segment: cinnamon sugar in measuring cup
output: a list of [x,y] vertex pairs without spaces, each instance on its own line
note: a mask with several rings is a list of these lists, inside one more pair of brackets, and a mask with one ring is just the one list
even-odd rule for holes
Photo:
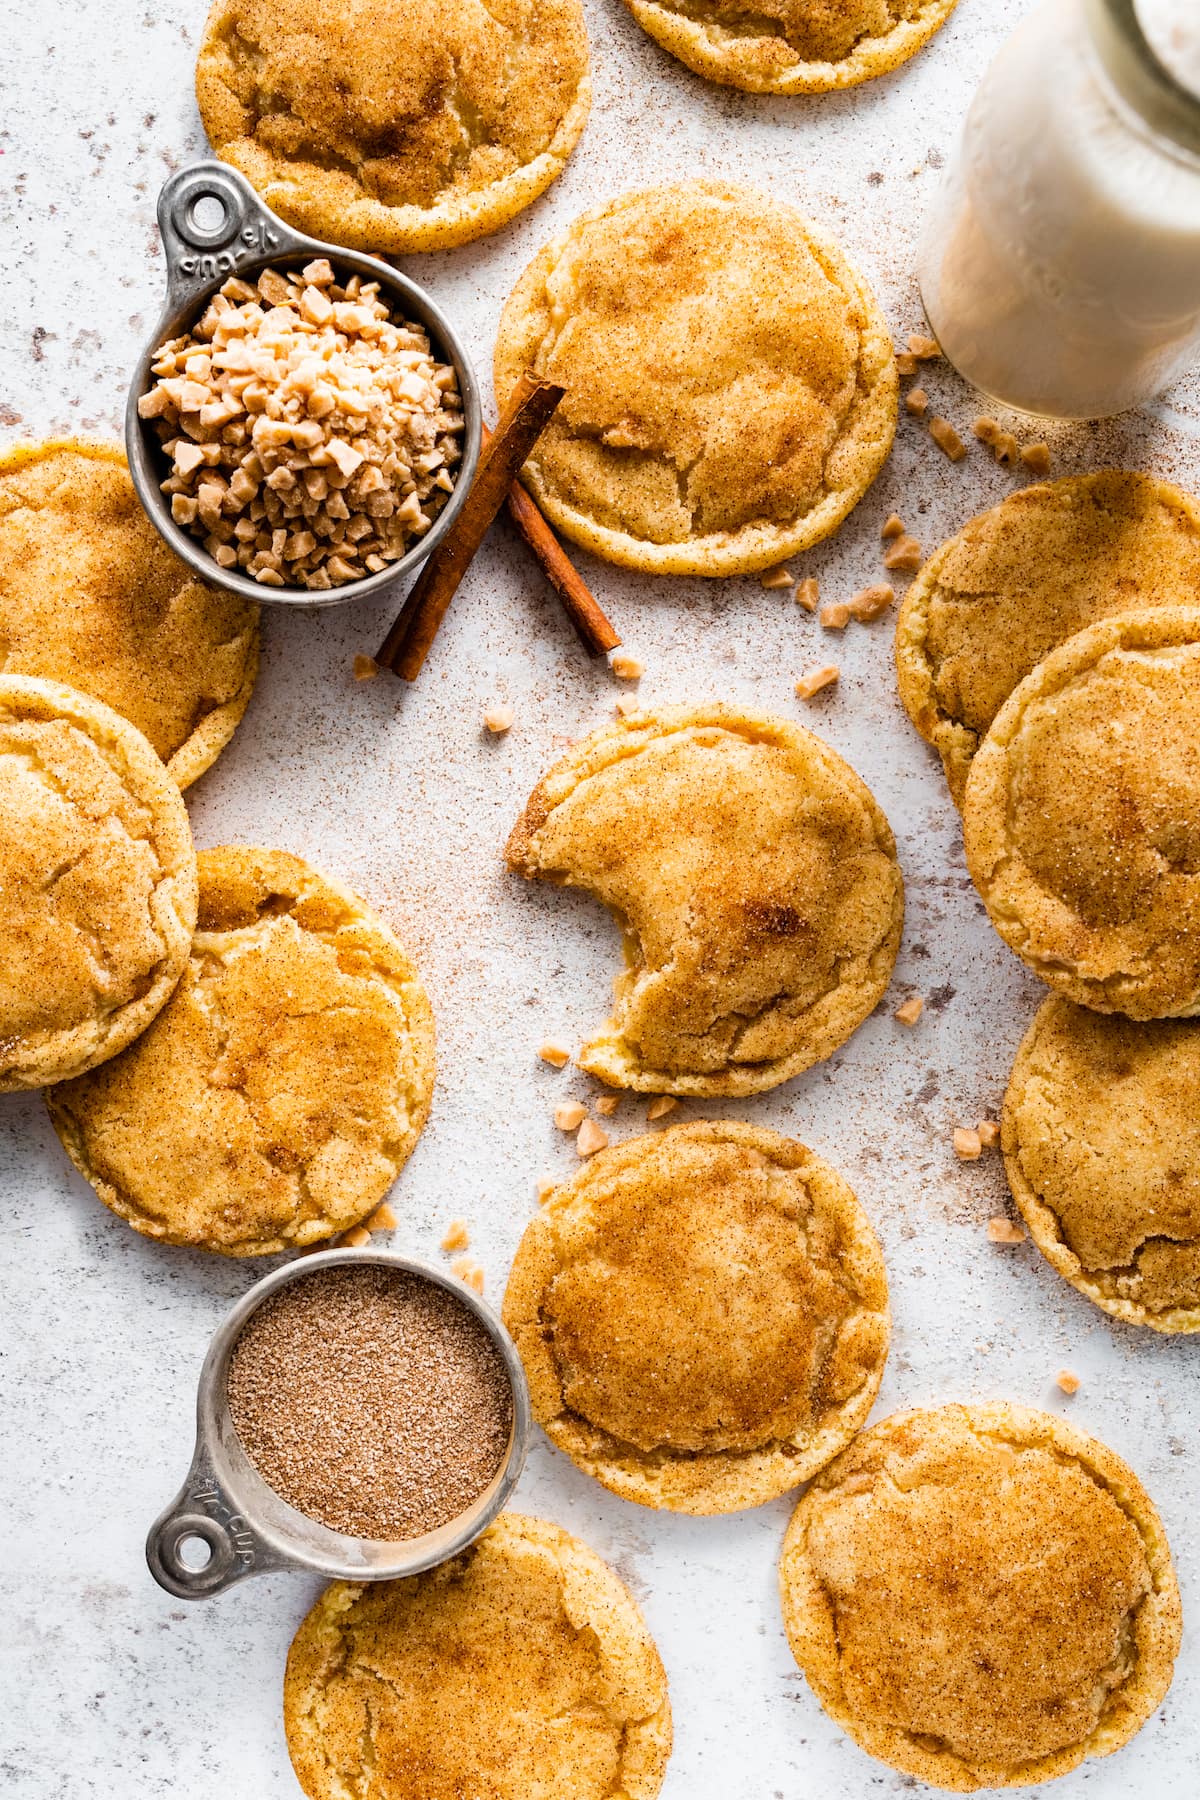
[[408,1272],[368,1265],[323,1269],[278,1290],[249,1317],[233,1349],[227,1381],[229,1414],[245,1453],[268,1485],[296,1510],[347,1536],[384,1541],[417,1538],[461,1516],[492,1482],[507,1453],[512,1431],[512,1388],[500,1355],[483,1323],[450,1291]]

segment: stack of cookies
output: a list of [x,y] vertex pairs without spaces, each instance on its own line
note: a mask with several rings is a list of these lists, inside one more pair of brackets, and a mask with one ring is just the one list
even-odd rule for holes
[[258,667],[258,608],[196,580],[145,520],[117,446],[58,441],[9,451],[0,464],[0,793],[0,1091],[45,1087],[52,1120],[70,1156],[107,1205],[148,1237],[237,1256],[301,1248],[358,1225],[376,1210],[412,1148],[430,1110],[434,1031],[429,1005],[412,964],[392,934],[357,898],[289,854],[238,847],[195,852],[182,791],[216,759],[246,709]]
[[910,590],[897,626],[900,693],[917,729],[938,749],[963,820],[968,868],[997,932],[1051,990],[1018,1052],[1005,1102],[1002,1143],[1012,1192],[1035,1242],[1058,1272],[1113,1316],[1167,1333],[1200,1331],[1200,1138],[1197,1123],[1200,1016],[1200,504],[1174,487],[1139,475],[1110,472],[1026,490],[970,524],[932,558]]

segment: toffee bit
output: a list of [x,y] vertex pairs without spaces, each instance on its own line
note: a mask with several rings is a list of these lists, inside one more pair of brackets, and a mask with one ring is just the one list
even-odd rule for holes
[[576,1148],[580,1157],[587,1158],[608,1146],[609,1140],[607,1133],[592,1119],[585,1117],[580,1125],[576,1139]]
[[794,599],[805,611],[812,613],[816,611],[819,600],[819,584],[817,579],[813,577],[807,577],[798,584],[795,590]]
[[904,1002],[896,1009],[894,1016],[897,1021],[909,1027],[914,1026],[921,1018],[924,1008],[924,998],[919,995],[914,995]]
[[570,1061],[571,1053],[570,1046],[558,1040],[547,1040],[539,1047],[538,1054],[539,1058],[554,1067],[560,1069],[564,1067]]
[[870,622],[878,618],[888,610],[895,600],[894,588],[885,582],[867,587],[852,597],[847,604],[847,609],[851,617],[860,622]]
[[1025,1232],[1021,1227],[1005,1216],[999,1216],[989,1219],[987,1226],[987,1235],[990,1242],[1010,1246],[1021,1244],[1025,1241]]
[[483,1295],[485,1284],[485,1274],[482,1264],[474,1259],[465,1256],[454,1259],[451,1264],[452,1273],[467,1286],[479,1295]]
[[954,1130],[952,1140],[954,1153],[959,1160],[966,1161],[978,1160],[982,1151],[982,1145],[979,1133],[973,1128],[957,1126]]
[[812,699],[820,692],[837,683],[840,677],[839,665],[834,664],[814,665],[795,683],[795,691],[797,698],[807,701]]
[[469,1233],[467,1224],[464,1219],[456,1217],[449,1224],[441,1240],[440,1247],[445,1253],[468,1249],[469,1245]]
[[967,456],[967,447],[952,424],[941,416],[935,416],[929,423],[929,433],[935,443],[951,462],[957,463]]
[[885,568],[890,571],[915,572],[921,566],[922,556],[920,543],[912,536],[904,535],[897,538],[885,553],[883,559]]
[[656,1121],[666,1116],[678,1107],[679,1102],[674,1096],[660,1095],[650,1102],[647,1111],[647,1119],[652,1122]]
[[852,616],[850,608],[846,603],[839,602],[828,604],[822,607],[819,614],[819,622],[822,628],[828,630],[844,630],[848,625]]
[[1072,1370],[1062,1369],[1057,1374],[1055,1378],[1057,1386],[1065,1395],[1072,1396],[1080,1390],[1081,1380]]
[[930,404],[928,394],[924,389],[917,387],[909,391],[905,398],[905,407],[908,413],[919,418],[923,418],[927,412]]
[[563,1100],[555,1107],[553,1116],[556,1127],[563,1132],[573,1132],[582,1124],[586,1117],[587,1108],[578,1100]]
[[353,673],[355,681],[365,681],[375,678],[379,673],[379,666],[373,657],[363,654],[356,654],[353,663]]
[[610,659],[610,667],[613,673],[619,680],[639,681],[645,673],[645,665],[640,659],[624,651],[613,653]]
[[880,535],[882,539],[889,540],[904,536],[905,528],[902,520],[898,514],[893,512],[888,517],[881,528]]
[[489,709],[483,713],[483,723],[487,731],[493,735],[502,735],[508,732],[514,723],[515,713],[512,705],[501,705]]
[[1038,476],[1044,476],[1050,473],[1052,461],[1048,444],[1040,442],[1023,447],[1020,452],[1020,461],[1032,473]]
[[761,586],[767,590],[779,590],[791,588],[795,585],[795,578],[787,567],[781,566],[763,572],[760,578]]

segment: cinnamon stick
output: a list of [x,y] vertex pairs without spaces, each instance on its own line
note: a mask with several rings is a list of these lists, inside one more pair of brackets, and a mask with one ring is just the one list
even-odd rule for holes
[[486,532],[506,498],[509,488],[566,391],[560,385],[543,381],[527,372],[521,376],[493,436],[482,450],[473,484],[450,530],[425,563],[400,613],[375,657],[380,666],[410,682],[417,677],[451,601]]
[[[622,640],[567,555],[534,501],[518,478],[510,487],[507,498],[508,512],[518,531],[534,554],[561,601],[566,614],[589,655],[600,656],[619,646]],[[490,434],[485,424],[482,441],[489,442]]]

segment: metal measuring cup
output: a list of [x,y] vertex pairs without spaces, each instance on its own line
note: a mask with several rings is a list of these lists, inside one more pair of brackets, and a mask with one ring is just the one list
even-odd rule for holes
[[[504,1506],[522,1471],[531,1429],[529,1392],[520,1356],[499,1317],[479,1296],[443,1269],[385,1249],[335,1249],[302,1257],[265,1276],[244,1295],[214,1334],[200,1375],[197,1400],[197,1441],[192,1463],[182,1488],[151,1528],[146,1545],[147,1562],[156,1581],[172,1595],[189,1599],[208,1598],[250,1575],[274,1570],[298,1570],[357,1583],[413,1576],[460,1553],[482,1533]],[[325,1269],[366,1265],[418,1276],[448,1291],[482,1323],[503,1362],[512,1392],[512,1429],[506,1455],[488,1487],[460,1517],[420,1537],[394,1542],[355,1538],[339,1533],[293,1508],[265,1482],[243,1450],[229,1414],[226,1383],[233,1348],[249,1317],[266,1299],[293,1281],[308,1279]],[[198,1568],[184,1558],[183,1547],[196,1540],[209,1551],[207,1559]]]
[[[408,277],[377,259],[295,232],[266,206],[240,172],[212,159],[172,174],[159,193],[157,214],[167,268],[167,296],[164,310],[136,365],[126,409],[126,450],[133,485],[150,520],[171,548],[202,580],[257,602],[306,607],[340,604],[378,592],[414,570],[446,535],[472,484],[481,445],[482,415],[477,381],[460,340],[434,300]],[[436,355],[456,369],[464,415],[463,453],[454,473],[453,489],[430,529],[402,558],[381,571],[326,591],[264,586],[239,570],[221,569],[197,539],[175,522],[159,484],[169,472],[155,433],[138,415],[138,401],[154,383],[150,367],[163,341],[186,334],[230,275],[254,280],[269,264],[287,267],[319,257],[327,258],[339,274],[356,273],[377,284],[398,315],[425,327]],[[199,210],[205,202],[221,208],[220,222],[205,223]]]

